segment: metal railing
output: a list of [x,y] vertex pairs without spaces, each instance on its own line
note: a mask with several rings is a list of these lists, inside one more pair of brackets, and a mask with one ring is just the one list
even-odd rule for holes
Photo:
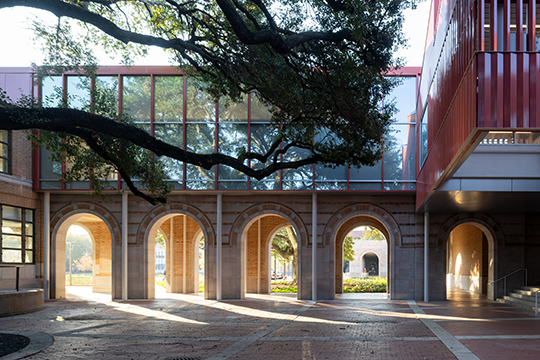
[[539,288],[537,291],[536,289],[536,302],[534,306],[534,315],[538,315],[538,293],[540,290]]
[[492,285],[499,281],[504,279],[504,291],[503,295],[505,296],[507,295],[506,288],[506,278],[520,271],[525,271],[524,286],[527,286],[527,269],[525,268],[521,268],[516,270],[490,283],[487,285]]

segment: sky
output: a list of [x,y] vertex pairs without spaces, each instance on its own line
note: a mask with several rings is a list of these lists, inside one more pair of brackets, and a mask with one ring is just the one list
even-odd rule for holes
[[[18,8],[4,9],[0,10],[0,50],[0,67],[28,67],[33,63],[40,64],[42,56],[39,48],[35,46],[32,40],[33,34],[29,27],[33,16],[48,19],[54,24],[56,17],[49,12],[27,8],[17,7]],[[425,41],[430,4],[430,0],[426,0],[418,5],[417,10],[406,10],[405,17],[404,31],[409,40],[408,48],[400,50],[396,55],[406,59],[406,66],[421,66]],[[168,57],[160,48],[152,48],[148,57],[135,60],[135,65],[169,65]],[[99,56],[102,65],[117,65],[120,60],[112,60],[104,54]]]

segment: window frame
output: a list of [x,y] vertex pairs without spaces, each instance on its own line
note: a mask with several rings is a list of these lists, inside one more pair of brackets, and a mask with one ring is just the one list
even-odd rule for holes
[[[2,236],[0,239],[0,264],[30,265],[35,264],[36,249],[35,244],[36,224],[35,220],[36,216],[36,209],[27,209],[5,204],[0,204],[0,220],[2,223],[5,221],[17,222],[21,224],[21,248],[4,247],[3,240],[4,235],[13,235],[9,233],[4,233],[3,228],[5,227],[0,228],[0,233]],[[21,262],[4,262],[3,257],[3,250],[12,250],[21,251]],[[4,216],[4,207],[8,206],[21,211],[21,219],[17,220],[6,218]],[[32,262],[26,262],[26,252],[32,252]],[[32,231],[30,235],[27,234],[27,224],[32,224]],[[27,211],[32,211],[31,221],[27,220]],[[27,248],[27,242],[31,240],[31,248]]]
[[7,162],[7,169],[5,172],[1,167],[0,169],[0,173],[7,174],[11,174],[11,156],[12,148],[11,144],[12,140],[11,135],[11,130],[0,130],[1,131],[6,131],[7,133],[7,142],[0,140],[0,144],[5,145],[7,148],[7,156],[3,156],[1,152],[0,155],[0,159],[2,159]]

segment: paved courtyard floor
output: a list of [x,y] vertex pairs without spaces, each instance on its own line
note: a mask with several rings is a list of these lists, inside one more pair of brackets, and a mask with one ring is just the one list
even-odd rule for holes
[[220,301],[204,300],[202,296],[158,293],[156,300],[111,301],[109,296],[90,294],[82,287],[70,287],[68,300],[46,302],[45,308],[36,313],[0,318],[0,331],[29,331],[47,334],[54,338],[52,345],[26,358],[34,359],[378,359],[540,359],[540,318],[531,313],[487,300],[481,296],[459,291],[449,292],[449,301],[424,303],[411,301],[391,301],[380,295],[370,298],[343,296],[337,300],[311,302],[298,300],[290,296],[276,296],[250,295],[246,300]]

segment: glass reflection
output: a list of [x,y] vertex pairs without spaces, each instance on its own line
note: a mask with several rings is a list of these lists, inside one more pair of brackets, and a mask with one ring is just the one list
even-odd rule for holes
[[[296,169],[283,169],[283,190],[303,190],[312,189],[313,185],[312,181],[313,177],[313,165],[306,165]],[[285,162],[301,160],[310,156],[310,152],[309,150],[292,147],[294,148],[289,149],[283,157]]]
[[150,133],[151,89],[150,76],[123,76],[123,111],[128,115],[143,129]]
[[200,84],[194,79],[188,77],[186,93],[187,91],[187,102],[186,106],[187,110],[186,119],[187,122],[215,122],[216,108],[215,102],[210,95],[200,89]]
[[157,76],[155,79],[155,122],[183,122],[183,85],[184,81],[182,76]]

